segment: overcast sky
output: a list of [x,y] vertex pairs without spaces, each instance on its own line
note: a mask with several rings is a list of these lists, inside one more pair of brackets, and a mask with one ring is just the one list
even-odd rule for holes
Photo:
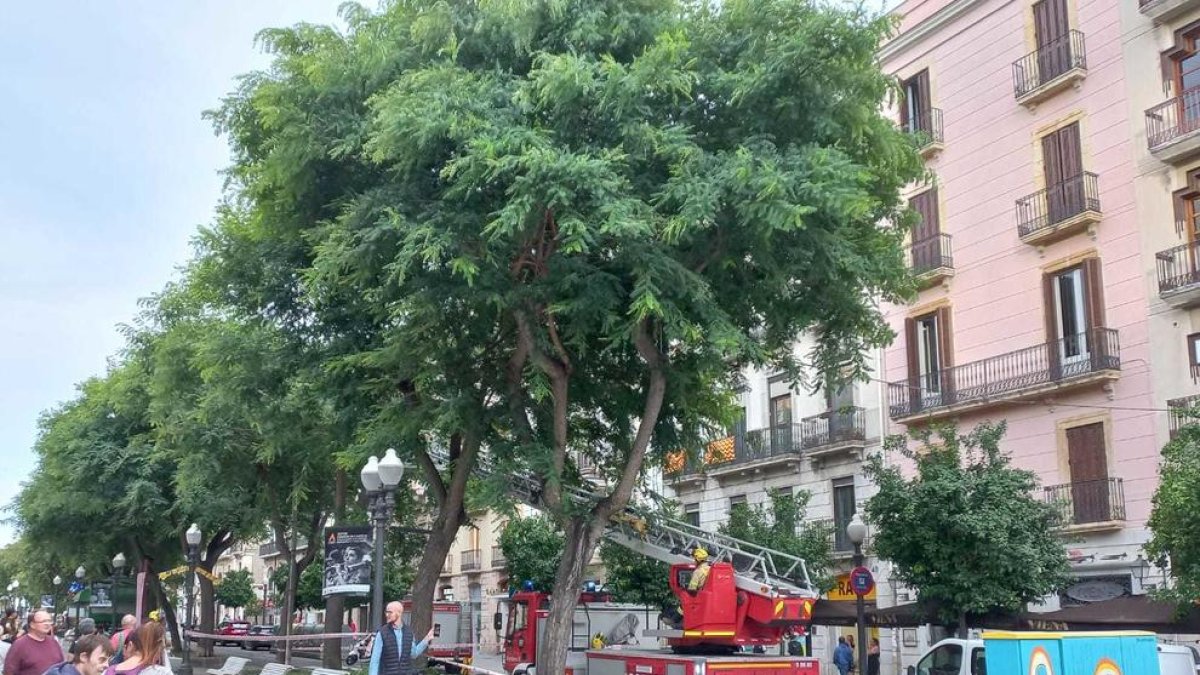
[[[259,29],[302,22],[335,23],[338,0],[69,0],[44,4],[0,0],[0,239],[0,503],[7,505],[33,468],[38,414],[73,396],[76,383],[105,371],[107,359],[123,345],[116,326],[136,315],[138,299],[159,290],[190,253],[189,239],[197,226],[209,222],[222,187],[218,171],[229,163],[226,145],[200,116],[235,86],[235,77],[268,62],[252,40]],[[13,540],[12,527],[0,524],[0,546]]]

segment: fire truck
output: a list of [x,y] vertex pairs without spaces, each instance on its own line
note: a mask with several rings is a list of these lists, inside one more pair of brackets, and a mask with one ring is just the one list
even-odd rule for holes
[[[818,662],[813,658],[739,653],[744,648],[773,649],[789,636],[803,634],[810,622],[813,606],[819,596],[804,559],[666,518],[633,504],[612,518],[604,534],[608,540],[671,566],[668,584],[680,605],[680,614],[664,629],[662,616],[646,608],[602,602],[587,595],[569,598],[576,605],[572,641],[568,658],[568,675],[708,675],[725,671],[748,675],[818,675]],[[553,598],[542,593],[522,592],[509,598],[507,622],[496,617],[497,631],[504,623],[505,669],[512,675],[537,675],[537,648]],[[511,496],[537,509],[540,505],[540,484],[532,473],[505,473]],[[698,590],[689,590],[688,585],[696,566],[692,554],[698,549],[706,550],[711,566],[707,580]],[[582,487],[563,487],[564,496],[585,507],[594,504],[601,496]],[[486,457],[478,463],[477,472],[492,473]],[[435,458],[448,463],[448,456]]]
[[[461,602],[434,602],[432,621],[436,632],[427,649],[427,655],[469,665],[472,661],[473,652],[471,646],[473,642],[473,612],[470,604]],[[405,601],[405,613],[411,612],[411,601]],[[458,672],[458,668],[448,667],[443,668],[448,672]]]

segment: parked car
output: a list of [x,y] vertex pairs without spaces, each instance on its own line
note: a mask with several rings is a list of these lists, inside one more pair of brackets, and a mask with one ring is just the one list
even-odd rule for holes
[[[276,626],[270,625],[254,625],[249,628],[247,636],[274,636],[276,633]],[[240,644],[242,649],[257,650],[261,649],[270,651],[273,647],[274,643],[270,641],[259,641],[244,641]]]
[[241,640],[226,638],[235,638],[247,635],[252,625],[247,622],[236,621],[234,622],[224,622],[218,626],[217,634],[223,638],[213,641],[218,645],[222,644],[235,646],[240,644]]

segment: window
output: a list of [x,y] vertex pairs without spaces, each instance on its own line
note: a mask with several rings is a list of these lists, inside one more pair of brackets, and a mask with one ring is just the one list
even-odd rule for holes
[[1070,515],[1072,524],[1112,521],[1109,476],[1107,469],[1107,454],[1104,421],[1094,423],[1068,428],[1066,434],[1071,485],[1070,490]]
[[911,263],[913,272],[917,274],[936,269],[941,266],[941,247],[937,187],[928,190],[909,198],[909,208],[918,215],[918,221],[911,234]]
[[977,647],[971,650],[971,675],[987,675],[985,649]]
[[929,653],[916,664],[916,675],[958,675],[962,662],[962,647],[957,644],[944,644]]
[[844,477],[832,481],[832,487],[834,518],[834,547],[836,551],[847,551],[853,549],[853,544],[846,533],[846,529],[856,510],[855,490],[853,477]]
[[749,508],[746,495],[737,495],[730,498],[730,511],[731,513],[739,509],[744,510]]
[[1072,61],[1071,56],[1068,15],[1066,0],[1040,0],[1033,5],[1035,37],[1038,52],[1037,59],[1039,82],[1046,83],[1065,73],[1070,69]]
[[700,527],[700,506],[698,502],[684,505],[685,522],[695,527]]
[[1047,337],[1055,346],[1049,350],[1051,361],[1050,366],[1054,379],[1079,372],[1081,363],[1086,363],[1100,345],[1092,344],[1100,337],[1096,329],[1104,327],[1104,315],[1099,260],[1092,258],[1077,266],[1060,270],[1047,275],[1044,282]]
[[906,343],[908,362],[910,405],[914,411],[929,407],[936,407],[949,400],[947,396],[952,388],[949,369],[952,365],[950,311],[947,306],[932,312],[906,320]]
[[798,449],[793,443],[793,439],[798,443],[800,437],[793,438],[792,415],[792,398],[790,393],[774,397],[770,398],[770,435],[769,439],[770,447],[762,449],[772,455],[784,452],[788,452]]
[[922,70],[901,83],[903,99],[901,103],[900,118],[902,128],[910,133],[923,132],[929,133],[931,129],[931,122],[929,112],[931,108],[929,78],[928,70]]
[[1059,223],[1088,209],[1083,172],[1079,125],[1077,121],[1042,137],[1043,168],[1046,191],[1046,224]]
[[1188,348],[1190,368],[1191,374],[1194,381],[1200,379],[1200,333],[1196,333],[1188,336]]
[[784,394],[786,395],[777,396],[770,399],[770,426],[775,427],[780,427],[785,426],[791,423],[791,394]]
[[1178,120],[1180,133],[1186,133],[1195,129],[1200,125],[1200,54],[1197,50],[1196,39],[1200,31],[1192,30],[1182,35],[1177,35],[1176,43],[1179,48],[1169,55],[1170,59],[1172,84],[1178,100],[1178,106],[1174,113]]

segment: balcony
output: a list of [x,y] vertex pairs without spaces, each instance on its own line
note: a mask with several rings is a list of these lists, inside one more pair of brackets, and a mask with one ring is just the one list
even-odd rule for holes
[[1183,13],[1200,5],[1196,0],[1139,0],[1139,11],[1148,18],[1157,23],[1162,23],[1175,18]]
[[471,549],[461,552],[460,572],[471,572],[478,571],[482,568],[481,549]]
[[1093,231],[1102,216],[1099,198],[1098,178],[1096,174],[1085,172],[1015,201],[1019,237],[1023,243],[1041,246],[1085,230]]
[[1044,398],[1049,394],[1106,383],[1119,377],[1121,364],[1118,331],[1106,328],[1095,328],[1086,332],[978,361],[943,369],[928,375],[912,375],[910,379],[888,383],[889,415],[895,422],[914,423],[948,418],[964,412],[1014,401]]
[[1194,423],[1199,419],[1191,411],[1200,405],[1200,394],[1186,397],[1167,400],[1169,423],[1169,436],[1173,441],[1184,426]]
[[507,564],[507,561],[501,547],[499,546],[493,546],[491,553],[491,564],[493,568],[505,568]]
[[1200,87],[1185,90],[1180,95],[1146,111],[1146,132],[1149,152],[1161,161],[1168,163],[1175,163],[1185,160],[1200,151]]
[[1176,308],[1186,308],[1200,305],[1200,240],[1156,253],[1156,261],[1159,295],[1163,301]]
[[1017,103],[1031,107],[1064,89],[1073,86],[1086,77],[1087,67],[1083,33],[1071,29],[1068,33],[1025,56],[1013,63],[1014,93]]
[[932,108],[914,118],[908,120],[902,128],[912,139],[922,157],[928,159],[941,152],[944,148],[942,111],[936,108]]
[[709,476],[719,479],[742,474],[760,472],[769,468],[798,466],[803,454],[817,460],[839,453],[861,451],[865,446],[865,409],[849,406],[803,419],[798,423],[750,431],[736,430],[733,434],[708,443],[700,457],[687,458],[681,450],[668,456],[665,472],[681,490],[690,482],[702,483]]
[[1119,529],[1126,518],[1122,478],[1109,478],[1044,487],[1045,501],[1058,511],[1061,527],[1067,531],[1074,532]]
[[[273,540],[266,543],[261,544],[258,549],[260,558],[269,558],[283,554],[277,542]],[[302,539],[297,538],[292,541],[291,546],[293,554],[297,554],[302,553],[307,550],[307,542]]]
[[954,276],[954,268],[952,255],[951,234],[941,233],[930,237],[913,242],[909,248],[910,268],[920,288],[927,288],[946,281]]
[[860,452],[865,448],[866,440],[865,409],[857,407],[843,407],[838,409],[802,419],[801,424],[801,445],[805,455],[815,462],[838,454]]

